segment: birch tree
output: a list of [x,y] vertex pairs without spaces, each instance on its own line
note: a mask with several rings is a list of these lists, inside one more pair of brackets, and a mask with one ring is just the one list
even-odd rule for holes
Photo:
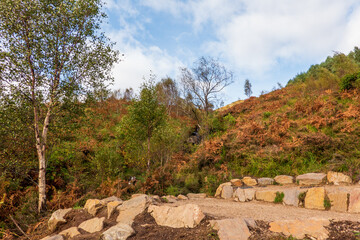
[[101,0],[0,0],[0,85],[5,93],[20,92],[20,97],[26,99],[31,108],[33,119],[33,127],[37,154],[39,163],[38,182],[39,195],[38,206],[38,212],[46,209],[46,154],[48,146],[48,135],[52,117],[57,113],[62,102],[76,99],[90,91],[103,88],[107,82],[112,80],[110,72],[112,66],[118,59],[118,52],[113,50],[113,44],[100,31],[100,25],[105,16],[101,11],[102,4]]

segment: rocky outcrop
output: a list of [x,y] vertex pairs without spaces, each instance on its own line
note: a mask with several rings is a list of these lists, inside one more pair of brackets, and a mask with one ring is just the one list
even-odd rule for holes
[[66,223],[66,220],[64,218],[66,214],[72,210],[73,209],[70,208],[66,209],[60,209],[54,212],[50,218],[48,222],[48,227],[51,232],[55,231],[58,226],[63,223]]
[[318,240],[324,240],[328,238],[328,232],[325,227],[329,225],[330,221],[327,219],[319,219],[316,218],[312,219],[306,219],[306,221],[302,220],[283,220],[275,221],[270,223],[270,231],[278,233],[282,233],[287,236],[291,236],[298,239],[302,239],[306,237],[306,235],[313,237]]
[[151,198],[144,194],[142,194],[123,202],[122,205],[121,205],[117,207],[117,212],[118,210],[119,214],[116,221],[119,223],[123,223],[131,225],[133,221],[136,216],[144,211],[149,205],[151,202]]
[[326,182],[326,177],[327,175],[323,173],[309,173],[301,175],[300,175],[296,177],[296,181],[297,181],[299,185],[317,185],[322,184]]
[[212,228],[218,231],[218,235],[220,240],[247,240],[250,236],[250,232],[244,220],[239,218],[234,218],[234,219],[212,220],[210,222],[210,226],[211,224]]
[[205,216],[197,205],[193,204],[187,204],[177,207],[163,206],[149,205],[148,211],[154,218],[157,224],[162,226],[166,226],[176,228],[180,228],[184,227],[189,228],[193,228],[197,226]]
[[134,231],[130,225],[122,223],[118,223],[118,224],[110,228],[101,234],[100,240],[125,240],[134,233]]

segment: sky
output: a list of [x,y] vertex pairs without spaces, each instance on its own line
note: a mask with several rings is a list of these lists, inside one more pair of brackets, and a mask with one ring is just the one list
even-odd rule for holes
[[229,70],[234,73],[234,83],[225,89],[223,93],[225,103],[230,103],[237,100],[246,98],[244,91],[244,83],[246,79],[250,80],[254,96],[258,96],[261,91],[270,91],[279,84],[285,86],[287,82],[297,74],[305,71],[313,64],[319,63],[336,52],[348,53],[356,46],[360,46],[360,0],[354,0],[169,0],[105,0],[105,8],[108,18],[102,29],[111,40],[117,43],[115,47],[123,55],[122,60],[114,67],[113,72],[115,80],[112,89],[123,89],[131,87],[136,90],[145,79],[149,79],[151,73],[155,74],[158,80],[167,77],[180,81],[180,67],[192,68],[197,60],[203,56],[208,56],[216,59]]

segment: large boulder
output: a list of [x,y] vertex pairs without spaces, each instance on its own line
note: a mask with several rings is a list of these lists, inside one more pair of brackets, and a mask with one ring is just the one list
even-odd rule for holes
[[64,218],[66,214],[72,210],[73,209],[70,208],[66,209],[60,209],[54,212],[51,216],[48,222],[48,227],[51,232],[55,231],[58,226],[63,223],[66,223],[66,220]]
[[273,185],[274,183],[274,179],[270,178],[259,178],[258,180],[257,178],[258,185],[262,186]]
[[88,199],[85,204],[84,209],[90,214],[94,216],[98,213],[98,212],[104,205],[104,204],[101,200],[97,199]]
[[284,185],[288,184],[292,184],[294,181],[294,177],[286,175],[279,175],[274,178],[274,179],[276,183]]
[[151,202],[151,198],[146,195],[142,194],[123,202],[122,205],[118,206],[117,209],[119,212],[119,214],[116,221],[119,223],[123,223],[131,225],[136,216],[141,213],[148,207]]
[[270,202],[274,202],[276,195],[276,193],[279,191],[273,190],[257,190],[255,196],[256,196],[256,200]]
[[324,240],[328,238],[328,232],[325,226],[327,226],[331,223],[328,219],[324,219],[312,218],[314,219],[298,220],[281,220],[275,221],[270,223],[270,231],[278,233],[282,233],[287,236],[291,236],[300,239],[306,238],[306,235],[313,237],[318,240]]
[[230,186],[232,185],[231,182],[228,182],[220,184],[216,191],[215,195],[213,196],[216,197],[220,197],[224,186]]
[[118,223],[118,224],[110,228],[101,234],[100,240],[125,240],[134,233],[134,231],[130,225],[122,223]]
[[346,184],[350,184],[352,183],[352,179],[348,176],[342,173],[330,171],[327,174],[327,178],[328,182],[333,184],[335,185]]
[[360,213],[360,188],[355,188],[350,191],[349,203],[349,207],[348,211],[354,213]]
[[250,177],[244,177],[242,180],[243,183],[248,186],[253,186],[257,185],[257,180]]
[[78,228],[76,227],[73,227],[69,228],[65,230],[64,230],[61,232],[59,234],[64,236],[68,238],[72,238],[76,236],[81,234],[78,230]]
[[346,212],[348,207],[348,193],[345,189],[341,188],[336,188],[338,189],[332,189],[327,191],[327,195],[330,201],[331,205],[331,210],[336,211],[342,212]]
[[90,233],[98,232],[99,231],[103,230],[105,217],[100,218],[96,217],[91,219],[90,219],[81,223],[78,227],[79,228]]
[[210,222],[211,227],[214,229],[218,231],[218,235],[220,240],[247,240],[250,236],[251,235],[246,223],[243,219],[237,218],[233,218],[235,219],[212,220]]
[[113,202],[108,202],[107,205],[107,217],[110,218],[113,213],[116,209],[117,207],[123,203],[123,201],[111,201]]
[[305,208],[312,209],[316,209],[323,210],[325,209],[324,205],[325,195],[325,191],[324,187],[313,187],[315,188],[311,188],[307,191],[305,199]]
[[326,177],[327,175],[323,173],[306,173],[308,174],[303,174],[296,177],[296,181],[301,185],[317,185],[321,184],[326,183]]
[[148,211],[154,218],[157,224],[162,226],[166,226],[174,228],[193,228],[197,226],[205,216],[201,210],[198,205],[192,204],[188,204],[175,207],[167,206],[163,206],[149,205]]
[[221,198],[225,199],[229,199],[232,198],[233,194],[233,187],[228,185],[227,185],[223,187],[221,194]]

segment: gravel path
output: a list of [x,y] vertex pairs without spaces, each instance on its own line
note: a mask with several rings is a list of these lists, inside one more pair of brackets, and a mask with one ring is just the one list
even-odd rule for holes
[[191,203],[199,205],[199,206],[204,213],[217,219],[238,217],[245,218],[251,218],[255,220],[271,221],[287,219],[292,220],[296,219],[305,220],[312,217],[316,217],[337,220],[335,221],[346,220],[360,222],[360,214],[352,213],[345,213],[330,211],[324,211],[307,209],[303,208],[271,203],[255,201],[247,202],[237,202],[230,200],[211,198],[204,198],[206,199],[186,200],[182,200],[175,203],[169,203],[166,205],[177,206]]

